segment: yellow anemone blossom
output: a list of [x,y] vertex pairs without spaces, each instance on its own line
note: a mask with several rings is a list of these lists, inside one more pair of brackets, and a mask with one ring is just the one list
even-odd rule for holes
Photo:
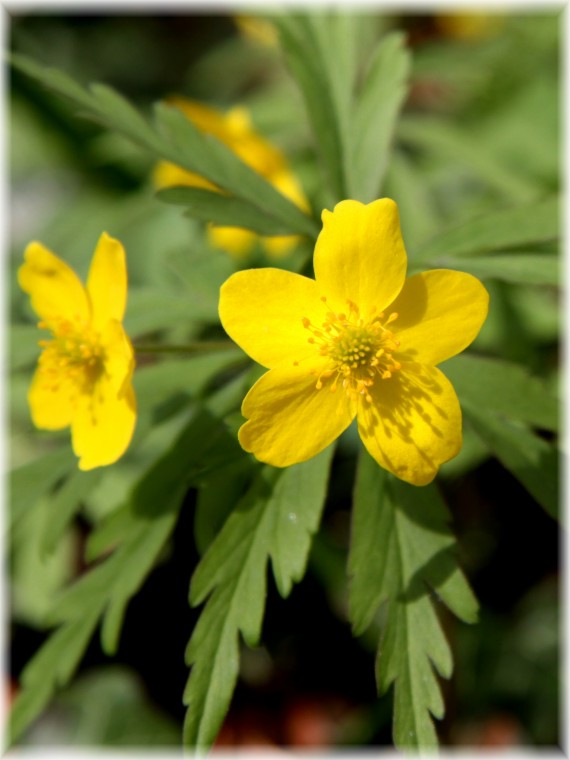
[[66,263],[40,243],[32,241],[25,250],[25,263],[19,268],[18,277],[21,288],[30,295],[31,305],[40,318],[39,327],[51,331],[52,339],[39,341],[43,348],[28,395],[32,420],[39,429],[56,430],[71,426],[73,451],[79,458],[79,469],[86,470],[113,463],[123,454],[131,440],[136,420],[136,402],[131,380],[134,368],[133,348],[122,326],[127,296],[127,276],[125,252],[120,243],[103,232],[96,247],[85,288],[76,274]]
[[[247,164],[262,176],[279,191],[303,210],[308,210],[308,203],[297,180],[290,170],[286,159],[282,152],[254,131],[248,110],[243,107],[234,107],[224,114],[208,106],[182,98],[173,98],[167,102],[179,109],[200,131],[215,137],[226,145]],[[299,242],[299,236],[260,236],[245,228],[210,225],[208,231],[210,242],[215,246],[237,257],[247,255],[258,241],[270,256],[278,257],[287,253]],[[171,163],[162,161],[155,167],[154,181],[158,188],[163,188],[181,185],[219,191],[218,187],[205,178]]]
[[406,277],[407,258],[401,235],[397,205],[388,198],[366,204],[346,199],[322,214],[323,227],[314,252],[315,279],[271,267],[237,272],[222,285],[219,310],[224,329],[254,360],[269,369],[246,394],[241,413],[249,420],[238,430],[241,446],[263,462],[282,467],[305,461],[323,450],[357,418],[360,437],[373,459],[403,480],[420,486],[433,480],[440,465],[459,453],[462,438],[460,406],[453,387],[436,365],[465,349],[477,335],[488,313],[488,293],[478,279],[466,273],[440,269]]

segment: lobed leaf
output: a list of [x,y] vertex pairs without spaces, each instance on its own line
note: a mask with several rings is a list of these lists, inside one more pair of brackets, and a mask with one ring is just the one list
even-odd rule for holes
[[63,626],[53,634],[39,651],[28,663],[21,674],[19,691],[11,708],[9,719],[9,742],[14,743],[48,704],[54,692],[71,678],[92,636],[98,620],[98,610],[87,610],[84,615]]
[[514,202],[525,203],[534,199],[535,187],[525,176],[502,165],[494,154],[490,152],[474,137],[442,118],[421,116],[407,116],[399,121],[397,136],[402,143],[424,150],[439,157],[442,161],[465,167],[470,173]]
[[[19,736],[49,702],[55,690],[71,678],[100,618],[103,617],[102,644],[107,654],[116,651],[120,628],[129,599],[135,594],[154,565],[174,527],[186,490],[214,468],[222,467],[234,456],[244,457],[240,447],[219,418],[235,405],[242,391],[241,385],[230,383],[208,401],[204,408],[195,408],[178,438],[167,451],[161,453],[133,490],[120,519],[112,519],[118,545],[109,557],[84,574],[61,594],[48,615],[48,623],[60,626],[28,663],[23,675],[23,687],[13,707],[11,742]],[[113,531],[107,531],[106,538],[113,539]]]
[[477,603],[454,557],[455,541],[448,527],[449,517],[446,507],[434,485],[417,488],[397,480],[387,473],[363,450],[359,460],[354,497],[351,540],[349,556],[349,615],[356,635],[364,632],[381,606],[387,603],[387,624],[378,649],[376,672],[379,693],[384,693],[394,683],[394,742],[400,748],[433,749],[437,748],[437,737],[430,715],[441,718],[445,712],[438,682],[431,665],[442,675],[449,678],[453,669],[451,653],[430,598],[429,588],[459,617],[466,622],[476,621]]
[[19,467],[10,472],[8,481],[10,501],[10,527],[13,531],[15,526],[26,511],[32,508],[36,501],[43,495],[51,491],[61,479],[74,469],[76,460],[69,448],[67,446],[58,448],[33,461]]
[[157,194],[158,199],[164,202],[187,207],[190,216],[222,226],[245,227],[254,231],[261,235],[286,235],[291,229],[277,218],[261,212],[255,205],[239,198],[199,188],[178,186],[161,190]]
[[558,431],[560,422],[560,411],[558,401],[551,393],[542,380],[529,374],[526,368],[506,361],[465,353],[441,364],[440,368],[452,382],[462,402],[467,402],[471,407],[484,409],[491,413],[505,416],[550,431]]
[[352,191],[350,197],[367,203],[379,198],[379,189],[388,164],[389,152],[394,135],[397,118],[407,93],[410,64],[410,55],[405,46],[405,36],[399,32],[394,32],[385,36],[377,47],[356,103],[351,135],[352,161]]
[[216,539],[211,543],[196,570],[191,582],[190,599],[192,606],[207,601],[192,635],[186,654],[186,661],[192,668],[184,696],[184,702],[188,707],[184,731],[184,745],[203,750],[213,743],[228,708],[239,673],[238,638],[240,631],[248,645],[255,645],[259,642],[266,590],[266,564],[270,557],[279,593],[284,597],[288,595],[294,582],[300,580],[305,570],[311,537],[318,527],[326,493],[328,474],[333,448],[329,447],[326,451],[309,461],[283,470],[265,466],[261,467],[249,490],[230,515]]
[[483,279],[490,278],[518,284],[545,285],[558,286],[560,276],[560,264],[559,257],[555,255],[522,253],[522,254],[509,253],[502,255],[498,254],[465,258],[439,257],[435,263],[439,266],[468,272]]
[[433,237],[418,249],[413,261],[429,262],[434,263],[441,257],[471,256],[525,246],[530,246],[556,240],[560,235],[559,219],[560,199],[555,196],[536,202],[516,206],[474,218],[444,231]]
[[560,454],[554,446],[536,435],[523,425],[517,424],[489,412],[483,407],[475,407],[470,404],[464,406],[465,415],[475,431],[498,459],[528,491],[553,519],[559,519],[560,509]]
[[274,23],[278,30],[286,62],[301,91],[321,159],[335,201],[350,197],[347,175],[347,139],[348,117],[347,106],[348,98],[346,92],[347,84],[344,72],[337,78],[339,68],[330,53],[337,50],[326,37],[332,34],[330,17],[323,14],[317,19],[304,14],[274,16]]
[[95,84],[86,90],[58,70],[41,66],[24,56],[14,55],[10,57],[14,66],[44,85],[69,98],[83,109],[85,115],[122,135],[156,158],[166,160],[205,177],[224,190],[252,204],[266,220],[273,218],[279,220],[279,229],[286,228],[290,234],[303,234],[313,238],[319,232],[316,223],[243,161],[225,145],[210,135],[203,135],[178,109],[162,104],[155,106],[156,127],[152,126],[126,99],[105,85]]

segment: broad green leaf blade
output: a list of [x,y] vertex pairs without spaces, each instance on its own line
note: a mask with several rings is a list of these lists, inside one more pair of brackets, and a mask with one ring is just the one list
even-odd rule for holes
[[158,199],[164,202],[187,207],[189,215],[221,226],[240,227],[250,229],[261,235],[286,235],[291,229],[277,218],[270,216],[252,204],[239,198],[199,188],[178,186],[161,190],[157,194]]
[[452,124],[450,120],[434,117],[416,117],[408,116],[400,120],[397,133],[400,140],[404,143],[436,155],[440,160],[467,168],[473,176],[478,178],[516,203],[530,202],[536,194],[535,185],[523,175],[504,166],[493,153],[486,150],[484,146],[467,132]]
[[516,206],[475,218],[444,231],[433,237],[417,251],[414,257],[415,262],[434,262],[440,257],[472,256],[497,251],[501,251],[535,245],[556,240],[560,233],[560,199],[555,196],[537,202]]
[[382,470],[364,450],[359,459],[354,500],[351,544],[349,556],[349,615],[357,635],[366,629],[381,606],[388,603],[388,618],[386,628],[379,645],[376,673],[379,692],[384,693],[394,682],[394,741],[399,748],[433,749],[437,747],[437,738],[430,715],[443,717],[444,708],[438,683],[430,663],[446,678],[452,673],[452,657],[430,598],[430,587],[457,616],[470,623],[477,619],[477,603],[454,557],[455,542],[448,527],[449,516],[435,486],[414,487],[397,480]]
[[304,213],[292,202],[280,193],[267,181],[242,161],[225,145],[211,136],[202,134],[179,110],[164,104],[156,105],[156,128],[146,121],[127,100],[107,86],[96,84],[86,90],[58,70],[41,66],[23,56],[18,55],[10,57],[14,66],[56,92],[69,98],[83,109],[84,114],[125,137],[156,158],[167,160],[207,178],[219,187],[259,208],[263,215],[275,216],[287,227],[290,234],[300,234],[315,237],[319,230],[316,222]]
[[440,368],[451,381],[462,403],[466,401],[470,406],[527,423],[536,427],[551,431],[558,431],[560,422],[560,410],[558,401],[540,379],[529,374],[525,367],[504,361],[465,353],[441,364]]
[[432,262],[438,266],[468,272],[483,279],[488,278],[497,279],[518,284],[543,285],[558,286],[560,277],[560,261],[558,256],[549,254],[530,254],[526,253],[518,254],[510,254],[457,258],[443,256]]
[[522,484],[542,507],[555,519],[559,519],[560,510],[559,506],[560,500],[560,455],[557,449],[546,441],[540,438],[525,427],[489,413],[484,407],[473,407],[469,404],[464,407],[465,414],[473,428],[497,458]]
[[357,100],[353,128],[351,135],[353,184],[351,197],[362,202],[368,203],[379,197],[382,180],[388,164],[390,147],[393,139],[396,121],[407,92],[407,83],[410,67],[410,56],[405,47],[405,39],[403,33],[395,32],[388,35],[381,41],[376,50]]
[[311,536],[317,528],[325,499],[328,474],[333,448],[330,448],[310,461],[282,470],[263,465],[249,490],[230,515],[216,539],[211,543],[195,572],[191,582],[190,601],[193,606],[207,601],[188,646],[186,660],[192,668],[183,701],[188,707],[184,731],[184,745],[203,750],[213,743],[228,708],[238,675],[238,635],[240,631],[249,646],[259,642],[266,591],[266,561],[271,558],[279,591],[284,597],[288,594],[293,583],[301,578],[306,566]]
[[323,16],[319,20],[304,15],[275,15],[274,22],[278,29],[286,63],[300,89],[323,165],[333,196],[333,203],[350,196],[347,175],[347,115],[344,110],[347,99],[345,92],[346,82],[344,76],[337,78],[337,65],[331,70],[331,53],[336,50],[330,38],[330,20]]

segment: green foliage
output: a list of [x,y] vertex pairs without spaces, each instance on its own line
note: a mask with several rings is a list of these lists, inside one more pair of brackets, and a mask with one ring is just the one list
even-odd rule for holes
[[[490,314],[474,349],[441,364],[461,399],[465,442],[461,454],[442,468],[450,493],[487,458],[494,456],[552,518],[559,519],[559,403],[556,397],[560,218],[553,30],[532,21],[526,33],[514,22],[503,37],[467,47],[449,40],[414,44],[414,67],[402,24],[367,13],[287,12],[272,17],[291,78],[284,77],[278,52],[233,37],[207,53],[188,72],[183,85],[213,101],[242,97],[263,125],[295,150],[301,179],[313,203],[314,217],[304,213],[216,138],[202,134],[180,111],[161,102],[150,119],[115,90],[97,83],[85,88],[67,74],[15,53],[13,65],[107,130],[87,143],[42,89],[22,99],[39,120],[28,136],[17,126],[32,117],[15,108],[16,168],[43,157],[51,172],[64,164],[76,188],[75,164],[100,186],[65,195],[55,181],[53,194],[63,207],[33,233],[66,256],[81,273],[85,253],[100,225],[129,243],[129,296],[125,326],[138,354],[134,381],[139,411],[135,436],[127,453],[113,468],[77,472],[66,434],[41,433],[18,453],[10,477],[10,542],[16,619],[52,632],[22,672],[11,716],[11,741],[20,741],[35,719],[72,678],[98,626],[104,653],[116,654],[127,607],[159,562],[166,562],[181,510],[195,503],[192,540],[200,557],[190,585],[190,606],[203,606],[185,655],[191,671],[183,697],[187,710],[182,742],[190,750],[204,751],[214,743],[239,678],[241,639],[251,648],[260,645],[270,563],[278,593],[285,599],[307,570],[324,586],[333,613],[345,623],[347,616],[363,647],[376,648],[376,681],[380,695],[393,688],[393,740],[399,749],[434,750],[439,742],[434,722],[445,710],[437,675],[450,678],[454,662],[443,628],[457,645],[458,681],[469,678],[460,642],[480,637],[452,619],[445,607],[463,622],[475,623],[479,608],[459,565],[447,507],[436,485],[414,488],[385,473],[361,448],[352,428],[341,438],[333,465],[333,447],[312,460],[283,470],[261,465],[242,451],[236,439],[240,403],[260,369],[239,373],[247,358],[222,335],[218,314],[219,287],[236,269],[268,263],[259,250],[244,263],[210,248],[202,222],[247,228],[261,235],[300,235],[312,242],[319,231],[318,214],[346,197],[368,202],[386,194],[397,201],[412,270],[443,266],[483,277],[491,294]],[[15,439],[31,439],[24,394],[38,354],[38,330],[25,322],[32,314],[13,276],[10,282],[14,323],[9,333]],[[211,180],[221,192],[180,186],[150,193],[149,167],[163,159]],[[98,700],[111,704],[101,734],[120,744],[135,736],[119,729],[114,700],[116,682],[111,679],[78,697],[90,711]],[[90,526],[81,558],[89,567],[68,583],[74,569],[68,559],[76,514]],[[333,518],[342,518],[358,451],[350,533],[320,524],[325,502]],[[488,561],[486,540],[475,541],[466,529],[474,569]],[[292,257],[270,265],[308,271],[301,247]],[[124,708],[152,716],[131,693]],[[29,593],[36,573],[44,573],[35,598]],[[307,113],[308,125],[298,116],[296,94]],[[441,96],[432,108],[425,92]],[[348,551],[348,612],[345,566]],[[172,741],[172,726],[162,726]]]
[[379,42],[368,65],[363,83],[356,92],[358,24],[354,16],[322,13],[275,17],[287,63],[301,91],[332,193],[332,203],[348,197],[367,203],[378,197],[382,178],[386,168],[396,120],[406,94],[409,56],[403,44],[403,36],[397,33],[387,36]]
[[316,230],[314,222],[277,191],[256,172],[246,165],[225,145],[211,136],[202,134],[178,109],[159,103],[155,108],[157,127],[153,128],[127,100],[107,86],[96,84],[85,90],[62,72],[41,66],[21,56],[13,56],[12,61],[15,66],[38,81],[70,99],[84,110],[89,117],[124,136],[156,158],[167,160],[207,178],[216,185],[257,208],[258,216],[266,219],[268,225],[274,217],[279,225],[275,234],[281,234],[284,227],[291,233],[315,235]]
[[[557,240],[559,236],[559,220],[560,198],[552,197],[545,200],[508,208],[504,210],[487,213],[443,231],[431,239],[417,251],[413,261],[434,264],[439,263],[442,257],[462,257],[473,256],[512,249],[517,253],[522,248],[535,246]],[[469,261],[461,259],[467,266]]]
[[189,215],[222,226],[230,226],[245,227],[262,235],[286,234],[291,230],[288,226],[283,224],[279,219],[268,215],[261,215],[258,208],[250,202],[234,197],[228,197],[219,193],[198,188],[183,187],[179,186],[165,189],[158,192],[157,197],[164,202],[187,207]]
[[554,446],[538,436],[522,424],[517,424],[491,413],[480,407],[474,408],[467,404],[465,408],[466,416],[476,432],[497,458],[524,486],[552,517],[558,518],[560,506],[560,454]]
[[228,708],[238,674],[238,635],[240,631],[249,647],[259,643],[266,590],[266,560],[271,559],[275,581],[281,597],[289,596],[293,583],[301,579],[305,570],[311,537],[318,527],[326,493],[329,468],[333,450],[330,448],[310,461],[282,470],[266,466],[261,468],[246,494],[237,505],[199,564],[192,579],[190,601],[194,606],[208,600],[187,647],[186,661],[192,668],[183,699],[188,708],[185,726],[185,744],[204,750],[213,743]]
[[[431,664],[441,675],[449,679],[452,671],[452,656],[434,609],[434,601],[441,600],[459,617],[466,622],[475,622],[477,615],[477,603],[454,557],[455,541],[448,527],[449,517],[446,507],[435,487],[414,488],[397,480],[381,470],[364,450],[360,456],[354,495],[351,544],[349,559],[350,584],[349,613],[356,634],[362,634],[371,623],[374,615],[385,602],[388,606],[388,617],[378,649],[376,673],[379,692],[384,693],[394,682],[394,741],[399,748],[436,749],[438,742],[429,713],[438,718],[444,717],[444,704]],[[430,588],[437,596],[430,600]]]
[[466,353],[441,364],[440,367],[452,382],[461,399],[474,408],[482,408],[491,413],[511,418],[545,430],[554,431],[559,430],[559,404],[544,382],[533,376],[521,366],[495,359],[481,357]]
[[233,406],[236,392],[241,390],[241,386],[231,386],[230,393],[225,389],[209,402],[209,408],[194,407],[175,442],[154,461],[134,487],[127,502],[119,512],[112,513],[109,519],[111,530],[102,527],[105,548],[115,548],[111,555],[82,576],[62,593],[49,612],[47,623],[60,626],[27,665],[22,675],[23,690],[16,699],[11,716],[11,738],[14,742],[46,705],[56,689],[71,678],[91,637],[99,619],[103,618],[101,637],[103,649],[109,653],[115,653],[127,604],[140,587],[156,562],[175,525],[182,501],[188,489],[211,470],[224,465],[231,457],[241,456],[241,450],[226,428],[215,416],[223,413],[229,403]]

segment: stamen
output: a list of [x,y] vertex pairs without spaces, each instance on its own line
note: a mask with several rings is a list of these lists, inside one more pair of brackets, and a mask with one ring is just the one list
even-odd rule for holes
[[[377,312],[376,306],[369,309],[367,317],[361,316],[360,307],[354,302],[347,298],[348,312],[334,312],[328,307],[322,323],[318,326],[312,324],[308,317],[302,317],[303,327],[311,333],[307,340],[318,349],[317,355],[325,360],[325,367],[321,372],[311,371],[316,376],[315,389],[320,390],[327,386],[332,393],[336,392],[340,383],[346,395],[353,400],[361,398],[368,403],[374,401],[370,390],[376,381],[390,379],[393,373],[401,369],[401,364],[393,358],[392,353],[399,348],[400,343],[388,326],[398,318],[398,312],[392,312],[386,319],[385,312]],[[328,301],[324,295],[319,298],[325,305]],[[299,362],[294,362],[294,366],[299,366]]]

